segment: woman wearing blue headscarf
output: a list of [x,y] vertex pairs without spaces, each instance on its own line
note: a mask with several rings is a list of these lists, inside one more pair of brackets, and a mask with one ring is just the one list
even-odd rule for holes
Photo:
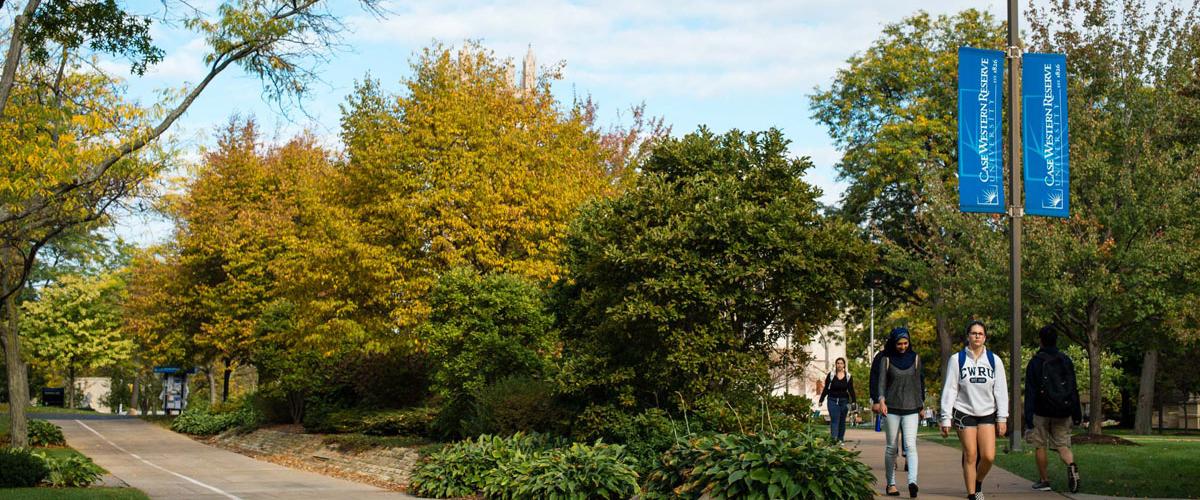
[[880,412],[886,419],[885,423],[886,439],[885,457],[886,495],[897,497],[900,493],[895,484],[896,433],[901,432],[908,468],[908,489],[911,497],[918,497],[918,456],[916,446],[917,431],[925,396],[924,378],[920,358],[912,348],[908,329],[898,326],[891,331],[881,360],[883,364],[878,374],[879,400]]

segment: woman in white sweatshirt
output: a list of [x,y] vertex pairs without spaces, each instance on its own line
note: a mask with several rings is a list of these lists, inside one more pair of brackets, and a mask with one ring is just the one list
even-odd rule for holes
[[946,438],[953,423],[963,448],[963,474],[969,500],[983,500],[982,483],[994,462],[997,436],[1006,433],[1008,413],[1008,393],[1004,367],[1002,361],[986,348],[986,327],[981,321],[973,321],[967,327],[967,346],[961,351],[951,356],[947,363],[947,371],[941,399],[941,435]]

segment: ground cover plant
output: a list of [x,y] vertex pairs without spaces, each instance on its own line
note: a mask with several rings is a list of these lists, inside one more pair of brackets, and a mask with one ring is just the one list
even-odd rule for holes
[[658,467],[649,473],[645,484],[646,498],[697,498],[806,499],[826,498],[857,499],[873,497],[874,478],[868,467],[857,459],[858,453],[846,450],[832,443],[819,431],[796,432],[789,429],[755,434],[719,434],[696,436],[678,444],[662,456]]
[[45,420],[31,419],[28,422],[28,436],[30,445],[35,447],[58,446],[65,446],[65,440],[61,428],[54,424]]

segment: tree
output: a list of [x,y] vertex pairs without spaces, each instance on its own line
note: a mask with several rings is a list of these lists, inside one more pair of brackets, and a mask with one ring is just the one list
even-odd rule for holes
[[[1173,5],[1147,6],[1145,2],[1100,0],[1092,2],[1056,2],[1030,13],[1032,50],[1068,53],[1068,101],[1071,141],[1071,219],[1033,219],[1027,227],[1030,268],[1027,288],[1033,313],[1056,319],[1070,339],[1086,347],[1090,373],[1090,434],[1102,433],[1101,353],[1116,341],[1131,340],[1140,346],[1144,354],[1139,404],[1152,408],[1158,352],[1163,342],[1179,342],[1178,335],[1195,333],[1193,328],[1172,330],[1196,303],[1198,284],[1194,270],[1200,262],[1197,247],[1196,177],[1200,164],[1194,140],[1200,99],[1193,91],[1197,78],[1196,54],[1200,51],[1200,28],[1196,16],[1197,3],[1185,10]],[[1138,427],[1148,431],[1149,412],[1143,412]]]
[[474,42],[456,50],[438,44],[422,52],[413,65],[414,77],[403,82],[405,92],[391,95],[369,78],[358,86],[343,107],[342,136],[348,155],[344,199],[358,227],[361,244],[350,247],[360,258],[348,260],[349,273],[359,277],[354,292],[365,299],[359,305],[369,311],[385,311],[386,324],[367,325],[377,335],[408,330],[429,312],[426,294],[441,273],[457,267],[470,267],[482,273],[509,272],[536,280],[555,280],[563,276],[558,261],[567,224],[582,203],[610,191],[603,154],[581,104],[562,110],[550,91],[550,83],[561,76],[555,68],[543,70],[533,88],[517,88],[509,78],[512,61],[502,61]]
[[64,374],[67,381],[69,405],[74,405],[75,378],[79,372],[108,367],[122,362],[132,355],[133,343],[121,330],[121,305],[125,287],[123,279],[116,273],[111,272],[93,276],[71,275],[64,276],[54,283],[39,290],[39,299],[23,303],[22,329],[24,333],[22,341],[34,364]]
[[767,380],[768,353],[786,336],[799,336],[831,321],[839,311],[839,298],[860,281],[872,251],[848,223],[820,215],[817,190],[800,179],[811,164],[807,158],[787,158],[787,142],[777,129],[759,133],[732,132],[719,136],[702,129],[683,138],[661,140],[643,164],[633,187],[618,197],[590,204],[570,227],[564,263],[571,279],[560,282],[556,295],[564,344],[563,378],[565,389],[585,403],[615,404],[630,408],[667,405],[681,397],[760,393]]
[[1004,26],[988,14],[973,9],[954,14],[934,17],[923,11],[884,28],[880,36],[865,53],[851,57],[827,89],[820,89],[810,98],[815,119],[826,126],[843,155],[837,166],[840,178],[849,181],[839,212],[849,220],[863,227],[880,247],[878,267],[883,312],[907,304],[927,308],[932,314],[939,344],[941,373],[954,347],[960,320],[998,316],[998,306],[1006,296],[997,264],[1003,262],[1003,235],[998,218],[958,213],[954,196],[957,155],[956,102],[957,48],[964,46],[999,49],[1004,44]]
[[[163,104],[161,113],[152,113],[122,102],[112,92],[110,77],[81,69],[88,56],[84,49],[130,56],[135,74],[162,56],[150,43],[148,23],[129,14],[114,1],[92,2],[27,0],[14,21],[0,79],[0,138],[7,148],[0,159],[7,174],[0,188],[0,292],[7,314],[2,337],[11,388],[25,388],[25,371],[19,348],[17,309],[12,297],[23,289],[40,248],[69,228],[102,219],[111,205],[127,196],[164,165],[148,157],[156,142],[220,73],[235,64],[266,82],[266,95],[279,99],[303,94],[314,75],[311,64],[335,41],[340,24],[326,10],[326,2],[311,0],[297,2],[245,0],[222,5],[211,19],[196,11],[185,20],[185,25],[203,34],[210,49],[204,60],[209,70],[199,82]],[[13,445],[22,446],[27,442],[24,406],[29,396],[22,390],[10,393]],[[373,10],[375,0],[363,0],[363,5]]]

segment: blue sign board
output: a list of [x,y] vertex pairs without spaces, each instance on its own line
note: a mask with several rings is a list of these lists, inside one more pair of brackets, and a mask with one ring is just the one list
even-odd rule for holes
[[1023,56],[1022,97],[1025,204],[1025,212],[1031,215],[1069,217],[1069,156],[1066,76],[1066,60],[1064,55],[1027,53]]
[[959,206],[961,211],[1005,213],[1005,206],[1003,183],[1003,171],[1001,125],[1002,88],[1005,57],[1004,52],[963,47],[958,51],[958,154]]

